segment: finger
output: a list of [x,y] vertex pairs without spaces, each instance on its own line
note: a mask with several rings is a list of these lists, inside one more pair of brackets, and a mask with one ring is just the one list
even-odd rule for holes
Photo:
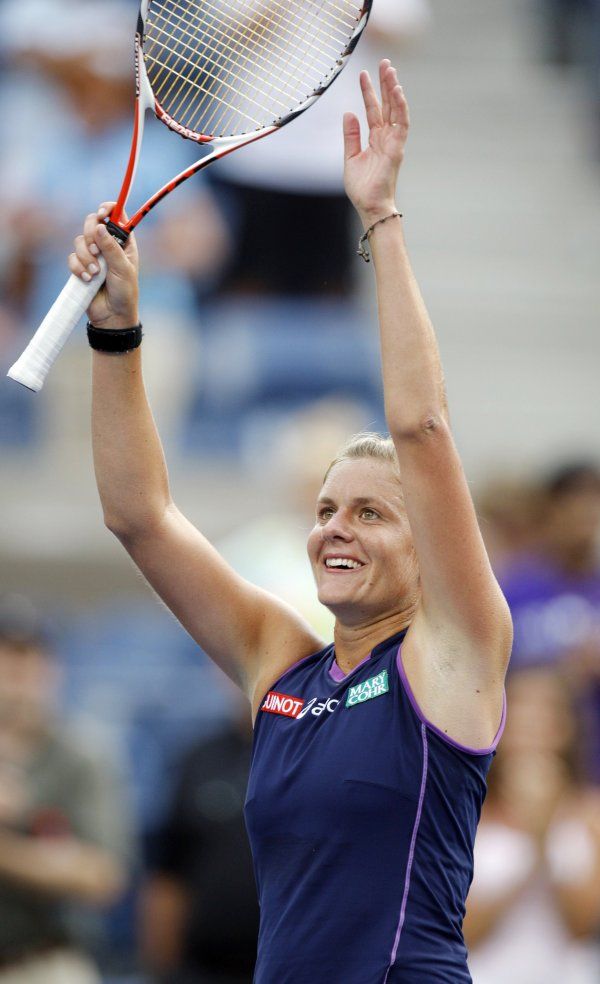
[[91,282],[92,276],[88,271],[86,265],[81,262],[75,252],[69,255],[68,260],[68,266],[72,274],[75,275],[87,283]]
[[99,217],[105,218],[107,217],[113,222],[118,225],[128,222],[128,216],[126,210],[122,207],[117,213],[116,208],[117,202],[105,202],[100,205],[98,212]]
[[385,98],[389,107],[389,113],[387,122],[395,122],[394,114],[395,112],[395,105],[393,97],[393,92],[395,87],[398,83],[396,72],[396,70],[389,64],[384,73],[382,83],[382,93],[385,93]]
[[354,113],[345,113],[343,119],[344,149],[344,157],[347,161],[361,153],[361,139],[360,122]]
[[95,242],[95,231],[99,223],[97,213],[90,213],[86,218],[84,222],[83,235],[89,251],[96,257],[99,253],[99,249]]
[[130,263],[124,251],[116,240],[111,235],[104,224],[99,224],[96,229],[95,236],[95,241],[106,261],[110,272],[114,273],[120,276],[127,276],[130,270]]
[[381,95],[382,115],[384,124],[389,123],[390,121],[391,104],[390,97],[390,88],[388,78],[388,71],[391,65],[390,59],[385,59],[380,62],[379,71],[379,78]]
[[98,249],[95,256],[84,236],[80,235],[75,240],[75,254],[80,264],[90,275],[90,279],[99,272],[99,266],[97,261]]
[[[112,213],[116,204],[114,201],[107,201],[100,205],[96,214],[96,223],[100,222],[104,223],[110,217],[112,221]],[[126,256],[137,266],[137,246],[133,232],[131,232],[125,244],[121,245]],[[119,222],[127,222],[129,218],[127,213],[124,209],[121,213]],[[95,244],[95,227],[93,236]]]
[[120,226],[128,222],[128,218],[129,218],[125,209],[121,209],[117,217],[113,214],[117,203],[112,201],[102,202],[97,211],[97,220],[105,222],[109,220]]
[[363,98],[368,124],[370,129],[374,127],[381,126],[383,122],[381,107],[368,72],[364,71],[360,73],[360,81]]
[[107,218],[111,214],[115,207],[116,202],[112,201],[105,201],[98,206],[97,215],[99,220],[103,220]]
[[391,114],[391,121],[397,125],[404,133],[408,130],[410,123],[410,118],[408,105],[401,85],[396,82],[391,91],[391,103],[392,107]]

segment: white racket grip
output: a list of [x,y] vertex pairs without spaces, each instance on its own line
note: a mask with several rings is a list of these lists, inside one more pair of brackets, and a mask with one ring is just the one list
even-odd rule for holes
[[106,279],[107,267],[105,258],[100,256],[96,259],[101,271],[94,276],[90,283],[86,283],[76,276],[71,276],[21,356],[9,369],[7,375],[34,392],[38,392],[42,387],[49,371],[75,327]]

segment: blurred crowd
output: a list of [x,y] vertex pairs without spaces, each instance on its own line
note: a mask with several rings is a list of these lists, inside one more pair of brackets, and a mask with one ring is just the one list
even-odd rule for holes
[[508,713],[505,734],[490,774],[489,790],[476,842],[474,880],[468,901],[465,929],[476,984],[501,984],[509,979],[517,984],[585,984],[597,980],[600,972],[600,465],[586,461],[562,464],[536,483],[499,480],[483,491],[479,504],[482,529],[494,567],[510,606],[514,625],[514,644],[507,684]]
[[[25,598],[7,593],[0,601],[0,984],[240,984],[251,980],[258,914],[242,815],[251,739],[247,708],[174,623],[153,603],[114,601],[73,614],[36,613]],[[374,67],[382,53],[418,45],[432,18],[427,0],[377,0],[359,64],[351,65],[322,102],[282,133],[236,155],[179,189],[140,228],[147,376],[162,434],[168,442],[210,464],[225,455],[256,471],[278,476],[282,507],[232,530],[218,546],[242,575],[286,597],[327,637],[331,618],[316,602],[303,547],[320,478],[344,438],[353,431],[384,426],[371,320],[363,312],[353,246],[356,230],[341,184],[339,118],[354,102],[358,67]],[[479,491],[478,508],[489,553],[514,615],[515,643],[508,685],[508,723],[492,773],[476,849],[475,875],[465,926],[475,984],[596,984],[600,974],[600,465],[591,460],[563,461],[542,476],[502,475]],[[138,4],[133,0],[2,0],[0,15],[0,379],[45,313],[66,276],[65,255],[85,213],[116,196],[128,151],[131,120],[131,42]],[[600,3],[596,0],[535,0],[540,56],[555,65],[581,72],[600,143]],[[53,391],[54,408],[0,381],[0,452],[35,453],[48,438],[48,416],[70,417],[87,382],[88,348],[74,337],[61,359],[63,385]],[[156,123],[149,126],[134,198],[139,202],[195,158],[195,149]]]

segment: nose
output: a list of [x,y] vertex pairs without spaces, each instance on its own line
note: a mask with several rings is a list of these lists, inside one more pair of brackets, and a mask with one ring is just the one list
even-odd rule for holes
[[322,535],[324,540],[329,541],[339,539],[349,543],[353,538],[353,534],[350,526],[347,520],[344,516],[341,510],[337,510],[322,528]]

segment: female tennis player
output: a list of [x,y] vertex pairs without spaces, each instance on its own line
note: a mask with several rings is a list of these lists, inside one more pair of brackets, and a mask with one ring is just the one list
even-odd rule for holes
[[470,980],[461,926],[472,869],[472,849],[488,771],[504,718],[503,682],[511,643],[510,616],[487,559],[465,477],[449,428],[441,366],[434,333],[409,264],[394,196],[409,125],[407,105],[393,67],[387,59],[380,64],[380,99],[366,72],[360,78],[370,137],[363,150],[358,118],[348,113],[344,120],[346,190],[364,225],[373,254],[377,282],[386,416],[391,439],[361,435],[342,450],[325,477],[307,547],[320,599],[336,616],[334,644],[325,646],[298,614],[274,597],[240,578],[173,504],[161,447],[144,390],[139,347],[136,249],[132,238],[123,253],[99,221],[105,213],[89,216],[69,263],[73,273],[93,277],[99,250],[110,268],[106,284],[89,309],[93,358],[93,437],[96,473],[107,526],[120,539],[149,582],[201,646],[248,693],[255,720],[253,761],[245,810],[262,910],[255,981],[259,984],[459,984]]

